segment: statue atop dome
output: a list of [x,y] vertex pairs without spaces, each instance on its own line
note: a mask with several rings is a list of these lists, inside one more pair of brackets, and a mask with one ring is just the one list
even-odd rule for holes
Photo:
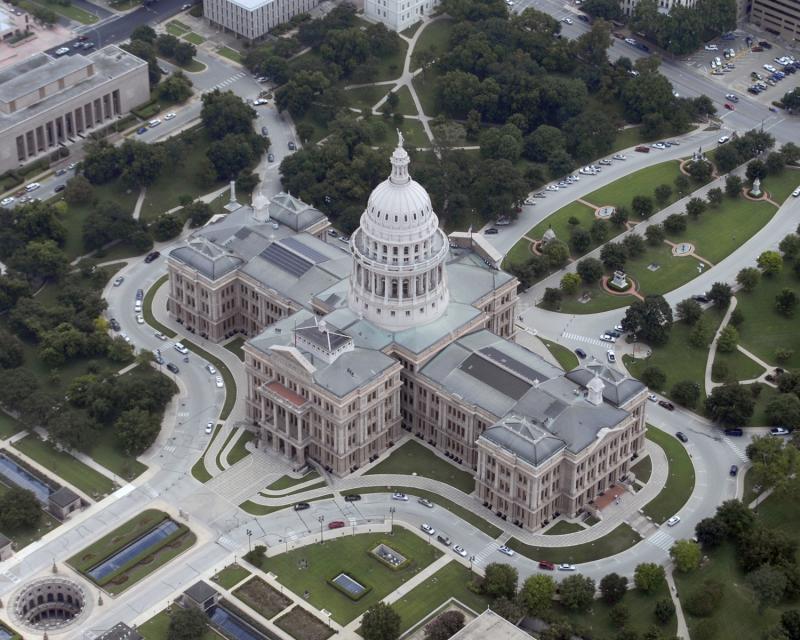
[[404,138],[402,133],[399,128],[397,129],[396,129],[398,136],[398,147],[402,148],[403,146],[404,148]]

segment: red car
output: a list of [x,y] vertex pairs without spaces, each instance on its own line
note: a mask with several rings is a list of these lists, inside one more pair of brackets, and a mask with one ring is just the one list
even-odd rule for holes
[[538,565],[540,569],[550,570],[551,571],[555,570],[555,564],[549,561],[539,561]]
[[328,523],[328,528],[332,530],[345,527],[345,522],[343,521],[332,521]]
[[650,152],[650,148],[649,147],[644,145],[640,145],[635,148],[635,151],[638,152],[644,153],[648,153]]
[[724,105],[725,109],[732,111],[736,109],[735,108],[732,104],[726,102]]

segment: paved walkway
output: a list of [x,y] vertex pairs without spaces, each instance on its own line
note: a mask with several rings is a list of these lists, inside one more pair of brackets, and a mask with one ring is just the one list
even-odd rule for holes
[[673,577],[673,565],[670,563],[665,569],[666,579],[669,589],[671,598],[675,607],[677,622],[677,637],[683,640],[691,640],[680,600],[677,593],[677,589]]
[[728,308],[711,343],[709,350],[705,368],[704,381],[705,394],[709,395],[714,387],[723,385],[723,383],[714,383],[712,380],[712,370],[718,346],[718,341],[723,329],[727,326],[731,316],[737,305],[737,300],[734,295],[731,300]]
[[142,187],[138,195],[132,214],[133,220],[139,220],[141,212],[142,207],[146,196],[146,188]]

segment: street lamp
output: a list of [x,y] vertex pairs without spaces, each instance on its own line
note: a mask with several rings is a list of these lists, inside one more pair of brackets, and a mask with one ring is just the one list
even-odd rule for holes
[[475,560],[475,556],[474,555],[470,555],[469,558],[470,567],[469,568],[471,573],[472,569],[473,561]]
[[252,551],[251,544],[251,537],[253,534],[252,530],[248,529],[246,530],[246,534],[248,537],[248,547],[250,553]]
[[323,541],[323,523],[325,519],[324,515],[319,515],[318,520],[320,524],[320,542],[322,545]]
[[393,506],[389,508],[390,518],[391,518],[390,535],[393,535],[393,517],[396,510]]

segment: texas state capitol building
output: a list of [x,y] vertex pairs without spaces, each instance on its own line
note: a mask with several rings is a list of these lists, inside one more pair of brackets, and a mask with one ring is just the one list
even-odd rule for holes
[[197,232],[169,255],[169,311],[190,330],[217,342],[241,332],[250,337],[244,347],[247,382],[247,414],[262,446],[287,457],[299,469],[310,462],[336,476],[344,476],[383,454],[409,433],[475,473],[477,498],[509,520],[534,531],[557,512],[572,516],[627,473],[630,463],[644,448],[646,387],[597,361],[566,373],[513,341],[517,280],[498,268],[500,257],[480,235],[443,233],[426,190],[409,176],[409,154],[399,145],[391,156],[391,175],[372,192],[358,228],[346,245],[327,233],[329,223],[323,214],[285,193],[274,197],[268,208],[231,205],[232,213]]

